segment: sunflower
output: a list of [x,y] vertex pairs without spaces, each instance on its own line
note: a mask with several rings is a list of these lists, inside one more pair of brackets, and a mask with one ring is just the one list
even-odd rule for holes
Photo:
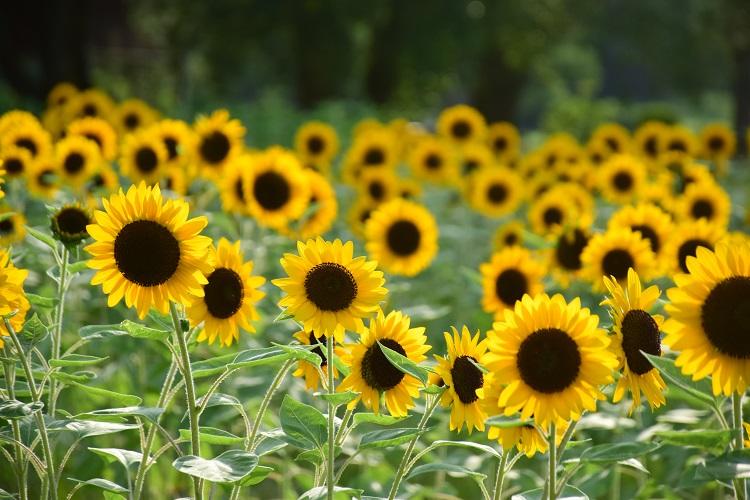
[[612,154],[611,150],[604,143],[600,142],[588,142],[586,146],[586,154],[589,162],[594,166],[599,166],[603,164]]
[[474,108],[463,104],[449,107],[443,110],[439,115],[436,126],[438,134],[457,144],[464,144],[469,142],[480,141],[484,140],[487,132],[487,125],[484,117]]
[[77,119],[70,123],[67,128],[67,135],[82,136],[96,143],[103,158],[108,161],[114,160],[117,154],[118,148],[117,136],[115,131],[111,125],[106,120],[96,117],[87,117]]
[[447,348],[446,356],[435,356],[437,363],[435,370],[448,388],[441,397],[441,404],[445,407],[451,407],[450,430],[461,431],[465,423],[469,434],[474,428],[484,432],[484,422],[487,417],[481,401],[484,397],[484,390],[485,380],[483,372],[476,364],[484,365],[487,355],[487,339],[480,341],[480,335],[478,331],[473,337],[465,325],[460,333],[452,326],[452,335],[445,331],[444,336]]
[[392,311],[386,316],[379,310],[377,316],[371,319],[369,328],[363,331],[357,344],[346,346],[347,351],[342,358],[343,363],[350,368],[350,372],[337,389],[342,392],[350,390],[360,395],[348,404],[348,409],[354,409],[360,400],[375,413],[379,415],[381,396],[384,396],[386,406],[390,414],[397,417],[405,417],[410,409],[415,406],[414,398],[418,397],[421,384],[419,380],[404,373],[392,365],[383,353],[380,346],[384,346],[417,363],[426,360],[425,353],[430,350],[423,327],[410,328],[410,318],[398,311]]
[[95,242],[85,248],[92,256],[87,265],[96,271],[90,283],[94,285],[101,284],[104,293],[108,295],[108,306],[113,307],[124,298],[127,307],[134,307],[142,320],[152,307],[166,314],[170,300],[180,304],[189,304],[197,297],[203,297],[208,274],[214,269],[210,251],[211,239],[198,233],[208,224],[205,216],[188,219],[189,205],[183,200],[163,200],[159,186],[147,187],[143,181],[137,186],[131,186],[125,194],[122,190],[103,200],[104,211],[95,211],[95,223],[86,227]]
[[429,266],[437,253],[438,226],[432,214],[424,206],[398,198],[378,207],[372,214],[365,225],[366,248],[369,255],[386,271],[397,275],[414,276]]
[[338,136],[334,128],[329,124],[319,121],[311,121],[302,125],[296,132],[294,142],[296,152],[304,163],[310,163],[316,165],[329,164],[337,154],[339,146]]
[[261,225],[276,228],[283,228],[291,220],[299,218],[304,212],[308,206],[310,190],[302,167],[294,154],[279,147],[273,147],[260,153],[249,155],[250,169],[243,169],[244,179],[243,183],[244,195],[247,205],[249,214],[255,218]]
[[408,162],[410,168],[415,177],[427,181],[439,184],[449,184],[454,182],[459,176],[460,169],[457,156],[451,147],[444,141],[436,137],[428,136],[418,141],[414,148],[409,155]]
[[591,235],[583,226],[576,226],[564,231],[558,236],[554,246],[549,252],[550,267],[557,282],[563,287],[567,287],[572,278],[577,278],[583,266],[581,259],[581,255],[591,239]]
[[652,409],[665,405],[664,391],[666,386],[659,372],[641,352],[656,356],[661,356],[660,329],[665,319],[660,315],[653,315],[648,311],[653,307],[661,292],[657,286],[652,286],[644,290],[636,272],[632,268],[628,270],[626,287],[605,275],[603,279],[609,295],[600,305],[608,307],[613,323],[614,339],[609,346],[619,360],[619,370],[621,374],[614,392],[613,402],[618,403],[629,389],[633,399],[629,414],[640,405],[642,391]]
[[615,155],[608,159],[600,168],[598,174],[599,178],[598,182],[599,188],[604,198],[611,202],[622,204],[628,203],[637,197],[646,179],[647,170],[645,166],[640,160],[633,156],[629,155]]
[[651,249],[658,258],[662,257],[666,242],[672,237],[673,225],[670,215],[662,209],[652,203],[642,203],[637,205],[628,205],[621,208],[613,214],[608,223],[608,229],[627,229],[640,234],[640,236],[648,241]]
[[59,82],[49,92],[47,96],[47,105],[50,107],[62,107],[74,96],[78,93],[78,89],[74,84],[67,82]]
[[574,203],[560,191],[548,191],[535,200],[530,207],[527,215],[531,226],[534,232],[541,235],[558,234],[566,227],[572,225],[576,220],[578,212]]
[[116,172],[109,166],[105,165],[93,174],[86,186],[87,193],[94,195],[107,195],[113,193],[119,188],[120,184],[119,178]]
[[30,169],[33,162],[33,158],[27,149],[16,147],[8,147],[0,150],[0,164],[5,172],[5,176],[10,179],[17,178],[21,178],[25,177]]
[[657,161],[661,153],[661,149],[669,129],[667,125],[659,121],[648,121],[637,128],[633,136],[634,148],[634,152],[638,154],[646,160],[652,162]]
[[641,236],[641,233],[632,231],[628,229],[611,229],[604,233],[594,235],[589,242],[581,255],[582,269],[581,275],[590,282],[594,291],[604,291],[602,276],[610,276],[623,284],[627,278],[628,269],[633,268],[640,276],[646,276],[648,280],[658,271],[658,266],[655,255],[651,248],[649,240]]
[[747,320],[747,315],[750,310],[750,245],[720,242],[713,251],[700,247],[695,256],[687,259],[688,274],[678,274],[675,278],[676,286],[666,291],[670,302],[664,307],[670,317],[664,325],[665,336],[664,343],[679,353],[674,363],[687,375],[692,375],[693,380],[699,380],[710,375],[714,394],[729,396],[734,393],[743,394],[750,380],[750,324]]
[[164,144],[167,150],[167,167],[179,167],[185,169],[187,176],[191,179],[197,172],[193,171],[195,165],[193,161],[195,155],[196,141],[196,137],[193,131],[188,124],[181,120],[165,119],[156,123],[150,127],[150,132],[157,136]]
[[160,138],[146,130],[142,130],[127,135],[123,144],[120,161],[122,173],[129,178],[135,185],[142,181],[149,185],[157,184],[165,174],[168,155],[168,150]]
[[377,128],[355,136],[354,142],[348,151],[344,160],[344,180],[349,183],[356,182],[362,171],[372,168],[394,168],[398,161],[398,145],[391,131],[381,128]]
[[4,150],[15,147],[25,149],[29,152],[32,158],[38,158],[50,155],[52,150],[52,139],[49,133],[36,122],[25,122],[16,126],[12,126],[6,129],[0,137],[0,149]]
[[683,153],[691,157],[697,156],[699,149],[699,145],[695,136],[690,130],[683,126],[677,125],[670,127],[665,137],[663,149],[665,151],[675,151]]
[[598,126],[590,137],[589,142],[595,144],[601,144],[606,147],[610,154],[615,155],[630,153],[631,143],[630,134],[626,128],[619,124],[615,123],[606,123]]
[[[0,283],[2,283],[2,287],[0,287],[0,315],[5,316],[13,315],[9,317],[9,321],[14,331],[21,332],[25,319],[27,313],[30,308],[30,304],[23,289],[24,282],[28,274],[27,270],[16,268],[10,258],[10,252],[7,250],[0,250]],[[3,336],[8,336],[9,334],[4,326],[0,328],[0,349],[4,346]]]
[[507,247],[519,246],[523,246],[524,235],[525,227],[523,223],[519,221],[512,221],[498,227],[495,231],[493,237],[493,250],[498,251]]
[[504,310],[510,308],[527,293],[535,295],[544,291],[542,280],[545,273],[544,267],[534,259],[529,251],[518,246],[513,246],[494,253],[489,262],[480,265],[483,291],[482,306],[485,311],[494,314],[496,318],[500,318]]
[[[327,342],[326,336],[317,337],[314,332],[309,332],[302,330],[292,336],[305,346],[318,345],[310,351],[317,355],[320,360],[318,365],[323,374],[327,376],[328,364],[324,350]],[[319,373],[316,367],[309,362],[301,360],[297,362],[297,369],[291,374],[294,376],[304,378],[307,389],[313,391],[317,390],[321,382]],[[334,346],[334,355],[341,358],[345,355],[345,350],[340,346]],[[338,378],[339,372],[334,364],[334,378]]]
[[494,167],[476,171],[471,177],[471,184],[468,195],[472,207],[483,215],[490,217],[500,217],[514,212],[522,200],[523,189],[520,177],[507,167]]
[[27,171],[27,185],[30,193],[38,198],[49,199],[53,198],[60,188],[60,182],[56,166],[52,158],[46,157],[31,162]]
[[549,189],[550,197],[564,198],[572,201],[576,212],[576,223],[580,226],[587,227],[591,225],[595,219],[596,209],[596,204],[594,199],[589,190],[574,182],[561,182],[556,184]]
[[728,225],[731,209],[731,201],[729,196],[718,183],[712,181],[708,182],[695,182],[688,185],[683,193],[676,201],[675,212],[678,220],[693,220],[704,219],[710,223],[724,227]]
[[411,200],[416,200],[422,196],[422,186],[417,180],[409,178],[399,178],[398,189],[398,196],[404,199]]
[[68,136],[57,142],[55,149],[55,159],[57,167],[57,171],[63,181],[76,188],[80,187],[89,180],[92,176],[101,166],[101,155],[98,147],[96,143],[82,136]]
[[142,100],[133,98],[121,102],[114,113],[113,120],[115,126],[123,135],[134,132],[141,128],[149,126],[158,120],[158,112]]
[[724,237],[726,231],[723,227],[710,223],[703,219],[698,220],[683,222],[676,225],[675,229],[666,243],[664,250],[665,268],[670,271],[688,272],[687,258],[696,255],[696,251],[700,246],[712,250],[718,241]]
[[220,178],[223,171],[223,167],[237,155],[241,153],[244,145],[245,128],[238,119],[230,119],[229,111],[221,109],[216,111],[209,116],[203,116],[198,119],[194,127],[197,136],[195,153],[199,166],[203,175],[211,179]]
[[700,156],[705,159],[719,163],[728,161],[734,155],[736,147],[736,136],[729,126],[723,123],[713,123],[707,125],[701,130],[699,135],[700,147]]
[[187,194],[188,188],[187,174],[183,168],[175,166],[171,166],[166,169],[161,181],[162,184],[165,190],[180,196],[184,196]]
[[104,92],[98,89],[92,88],[80,92],[70,97],[66,102],[63,108],[63,123],[67,124],[78,118],[89,117],[98,117],[108,119],[112,116],[115,105],[110,96]]
[[367,222],[376,208],[376,205],[370,201],[359,197],[350,207],[347,214],[347,219],[349,226],[353,233],[359,237],[364,239],[365,235],[365,226]]
[[520,153],[521,139],[518,129],[515,125],[509,122],[497,122],[489,125],[487,132],[487,143],[498,160],[502,162],[506,162],[517,157]]
[[368,168],[362,172],[357,181],[357,186],[360,196],[370,201],[376,205],[398,197],[399,181],[396,175],[391,169],[379,168]]
[[90,236],[86,227],[94,222],[91,215],[88,210],[77,204],[62,205],[62,207],[52,214],[50,225],[54,237],[68,247],[74,247]]
[[693,161],[687,161],[682,163],[681,168],[677,173],[676,179],[673,178],[673,192],[677,194],[683,194],[689,185],[699,183],[715,183],[716,181],[713,175],[710,171],[707,166]]
[[496,160],[491,150],[484,143],[478,142],[472,142],[462,145],[459,149],[459,153],[461,165],[461,174],[466,177],[475,172],[490,168],[496,165]]
[[0,115],[0,136],[4,135],[12,129],[33,126],[39,127],[39,121],[34,114],[27,111],[17,109],[13,109]]
[[[0,247],[4,248],[20,242],[25,238],[26,232],[25,224],[27,219],[21,214],[6,206],[0,208],[0,213],[4,218],[0,217]],[[6,215],[10,213],[11,215]]]
[[367,261],[365,257],[353,257],[353,245],[350,241],[344,244],[339,240],[328,242],[320,237],[297,243],[298,255],[286,253],[280,262],[288,277],[272,281],[286,294],[278,304],[300,322],[306,331],[314,331],[317,335],[334,336],[337,343],[342,343],[345,330],[360,332],[365,330],[363,318],[370,316],[379,309],[379,303],[387,295],[382,271],[376,270],[377,262]]
[[506,312],[503,321],[496,322],[488,333],[489,353],[487,366],[499,380],[506,383],[497,403],[504,408],[503,413],[509,416],[520,410],[523,421],[532,418],[544,429],[551,423],[579,419],[584,410],[595,411],[597,399],[605,399],[598,386],[612,381],[612,371],[619,364],[614,354],[608,350],[609,340],[605,332],[598,327],[599,318],[581,305],[579,297],[568,303],[559,293],[551,298],[545,294],[538,294],[533,298],[527,294],[514,307]]
[[322,235],[330,229],[338,214],[338,204],[335,191],[330,182],[321,174],[312,170],[306,169],[303,173],[306,178],[309,189],[309,198],[308,209],[302,217],[294,222],[291,234],[295,239],[308,239]]
[[186,314],[192,326],[196,327],[203,322],[203,328],[197,338],[198,341],[206,341],[211,345],[218,336],[221,347],[228,346],[239,339],[239,328],[255,333],[255,328],[251,322],[260,318],[254,305],[266,295],[258,289],[265,283],[265,278],[252,275],[253,261],[244,261],[239,242],[233,244],[221,237],[216,250],[215,269],[205,276],[207,281],[203,286],[203,294],[187,307]]

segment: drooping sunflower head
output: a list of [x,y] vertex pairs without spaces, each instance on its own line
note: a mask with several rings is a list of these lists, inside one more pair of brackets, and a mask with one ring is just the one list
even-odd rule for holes
[[158,183],[166,172],[168,154],[167,149],[161,139],[149,130],[146,129],[127,135],[123,144],[120,163],[123,174],[130,178],[136,184],[143,182],[150,185]]
[[639,154],[645,159],[652,162],[656,162],[661,153],[662,146],[664,142],[669,129],[665,123],[658,121],[648,121],[637,128],[633,137],[635,153]]
[[438,134],[457,144],[462,144],[470,142],[481,141],[485,139],[487,131],[487,125],[485,119],[480,112],[471,106],[461,104],[446,108],[441,112],[438,118],[436,127]]
[[82,136],[74,136],[70,135],[57,142],[55,150],[55,156],[58,174],[63,181],[76,188],[80,187],[88,181],[101,166],[102,158],[98,147],[96,143]]
[[19,148],[27,150],[30,154],[32,158],[40,158],[50,155],[52,150],[52,139],[49,133],[36,120],[30,121],[23,120],[6,127],[4,132],[0,137],[0,149]]
[[605,123],[597,127],[589,140],[590,143],[603,145],[612,155],[625,154],[630,152],[631,144],[630,134],[626,128],[619,124],[615,123]]
[[525,227],[523,223],[519,221],[512,221],[498,227],[495,231],[493,237],[493,247],[494,251],[498,251],[508,247],[519,246],[523,246],[523,243]]
[[697,249],[701,247],[713,250],[717,242],[725,236],[725,229],[721,226],[710,223],[703,219],[695,221],[689,221],[678,224],[665,245],[663,256],[665,269],[675,272],[688,272],[687,259],[696,255]]
[[224,166],[235,156],[241,153],[244,145],[245,127],[236,119],[231,119],[228,110],[217,110],[209,116],[202,116],[196,121],[194,129],[197,136],[196,143],[196,157],[203,175],[211,179],[220,178]]
[[664,343],[679,353],[675,363],[687,375],[692,375],[693,380],[698,380],[710,375],[714,394],[729,396],[734,393],[743,394],[750,382],[750,322],[747,317],[750,312],[750,246],[746,243],[731,244],[721,241],[713,251],[705,248],[698,248],[696,256],[687,258],[688,274],[678,274],[675,278],[675,286],[667,291],[669,302],[666,307],[669,318],[664,325],[665,336]]
[[682,195],[676,200],[675,211],[678,220],[686,221],[703,219],[710,223],[723,227],[727,227],[731,211],[731,200],[725,190],[715,181],[694,182],[688,185]]
[[113,120],[114,123],[122,135],[135,132],[140,129],[147,127],[157,121],[159,117],[158,112],[145,102],[139,99],[128,99],[120,103],[114,115]]
[[350,367],[350,372],[338,388],[339,391],[351,391],[359,393],[359,397],[348,404],[352,410],[360,400],[377,414],[380,410],[381,396],[385,401],[385,405],[391,415],[401,417],[407,415],[409,409],[415,406],[414,399],[418,397],[421,384],[419,380],[402,372],[391,363],[381,349],[381,345],[398,353],[417,363],[424,361],[431,347],[425,344],[427,340],[424,327],[411,328],[409,317],[397,311],[390,312],[386,317],[380,310],[376,317],[371,319],[369,328],[363,332],[358,342],[346,347],[348,352],[342,359],[346,365]]
[[604,291],[602,276],[611,276],[621,283],[625,283],[629,269],[633,268],[640,275],[650,278],[654,276],[658,270],[658,264],[654,253],[651,248],[649,240],[641,236],[641,234],[627,229],[611,229],[604,233],[597,234],[593,236],[581,254],[582,270],[582,276],[592,284],[592,288],[597,291]]
[[427,181],[439,184],[449,184],[455,182],[458,178],[460,174],[460,169],[457,155],[447,142],[437,137],[428,136],[419,140],[414,147],[409,156],[408,162],[411,170],[415,177]]
[[199,234],[207,224],[206,217],[188,219],[189,207],[185,201],[172,199],[165,201],[158,186],[148,187],[143,182],[137,186],[131,186],[125,194],[122,190],[103,200],[104,210],[95,212],[95,223],[86,227],[95,242],[85,248],[92,256],[87,265],[97,271],[90,282],[94,285],[101,285],[111,308],[124,299],[127,307],[134,307],[141,319],[153,308],[166,314],[170,301],[187,305],[197,298],[204,296],[204,287],[209,281],[205,278],[213,269],[210,238]]
[[700,142],[700,154],[702,158],[717,161],[726,160],[730,158],[734,155],[737,141],[734,133],[728,125],[723,123],[713,123],[705,126],[700,132],[699,138]]
[[505,167],[496,167],[492,168],[485,168],[477,171],[471,177],[470,188],[467,194],[472,207],[479,212],[489,217],[499,217],[514,212],[522,200],[523,192],[521,179],[515,172]]
[[603,281],[610,295],[600,304],[607,306],[613,322],[614,337],[610,345],[611,349],[618,357],[621,374],[614,393],[613,402],[618,403],[629,389],[633,400],[630,412],[639,407],[643,393],[652,409],[665,404],[664,390],[666,386],[659,372],[641,352],[656,356],[661,356],[661,337],[660,330],[664,320],[662,316],[650,313],[661,292],[655,285],[643,290],[640,279],[632,268],[628,270],[627,283],[623,286],[612,278],[605,276]]
[[88,210],[80,205],[76,204],[71,204],[62,207],[52,214],[51,219],[51,230],[54,236],[66,246],[73,247],[79,244],[89,237],[87,226],[93,222],[92,217]]
[[329,164],[334,158],[338,152],[339,146],[338,136],[334,128],[330,125],[324,122],[318,121],[311,121],[300,126],[295,135],[294,143],[296,152],[305,163],[320,164]]
[[481,401],[484,397],[485,375],[483,371],[479,366],[483,367],[487,353],[487,339],[480,340],[480,335],[477,331],[474,337],[465,325],[460,333],[452,326],[452,333],[444,332],[447,352],[445,356],[435,356],[437,363],[435,370],[448,388],[443,394],[441,402],[444,406],[451,407],[450,430],[460,431],[465,423],[470,434],[474,428],[484,431],[484,421],[487,417]]
[[424,207],[416,203],[398,198],[378,207],[367,221],[365,228],[366,248],[369,254],[385,270],[391,273],[408,276],[414,276],[429,266],[437,253],[438,226],[433,215]]
[[641,188],[646,179],[646,167],[641,161],[634,156],[628,155],[615,155],[610,158],[604,163],[599,171],[599,176],[598,187],[605,198],[611,202],[624,204],[629,202],[638,195]]
[[494,254],[489,262],[480,265],[483,291],[482,306],[485,311],[494,314],[496,318],[500,318],[505,309],[513,308],[516,302],[526,294],[535,295],[544,291],[542,281],[544,274],[544,266],[533,258],[529,251],[519,246],[507,247]]
[[273,147],[265,151],[248,157],[251,166],[243,171],[244,179],[243,183],[244,195],[247,205],[249,214],[256,218],[261,225],[276,228],[283,228],[291,220],[299,218],[307,208],[309,201],[309,187],[302,167],[294,154],[279,147]]
[[105,160],[110,161],[116,157],[118,148],[117,135],[113,127],[105,119],[98,117],[83,117],[75,120],[68,125],[67,130],[68,135],[82,136],[96,143],[101,155]]
[[372,316],[379,308],[380,301],[387,295],[382,271],[376,270],[377,263],[353,255],[354,248],[352,242],[342,243],[339,239],[331,242],[319,238],[297,243],[298,254],[285,253],[280,262],[288,277],[272,281],[286,294],[278,304],[304,325],[305,330],[329,337],[334,336],[337,342],[342,342],[345,330],[360,332],[365,330],[363,319]]
[[[30,306],[23,287],[25,279],[28,275],[28,271],[23,269],[16,268],[10,258],[10,254],[8,250],[0,250],[0,287],[3,291],[0,294],[0,315],[4,316],[16,313],[8,319],[15,332],[21,332],[24,324],[25,318]],[[4,346],[3,336],[9,335],[4,325],[0,327],[0,349]]]
[[507,383],[497,403],[504,408],[504,414],[509,416],[520,410],[522,420],[534,419],[544,429],[549,423],[579,419],[583,410],[595,410],[596,400],[605,398],[598,387],[612,381],[612,371],[617,365],[617,358],[608,350],[609,340],[605,332],[597,327],[598,317],[582,306],[578,297],[568,304],[560,294],[551,297],[540,293],[533,298],[527,295],[505,314],[503,321],[496,322],[488,335],[489,348],[488,367],[498,379]]
[[496,122],[489,125],[487,135],[487,143],[498,160],[505,161],[517,157],[519,153],[521,144],[521,138],[517,127],[513,124],[509,122]]
[[20,243],[25,238],[26,232],[25,224],[27,219],[21,214],[15,211],[8,206],[0,207],[0,247],[5,248],[10,246],[16,243]]
[[228,346],[239,339],[239,329],[255,333],[255,328],[251,322],[260,318],[254,305],[266,295],[258,289],[265,283],[265,278],[253,275],[253,261],[244,261],[239,242],[231,243],[226,238],[220,238],[215,254],[215,267],[206,277],[207,282],[203,286],[203,295],[195,300],[187,309],[187,316],[192,326],[196,327],[203,322],[203,328],[198,336],[197,341],[207,341],[210,345],[218,338],[221,346]]
[[[327,342],[327,336],[318,337],[314,332],[308,332],[301,330],[292,336],[303,345],[310,346],[317,345],[310,351],[318,356],[319,360],[318,366],[324,375],[327,375],[328,363],[324,350]],[[300,360],[297,364],[297,369],[293,372],[293,376],[304,378],[307,389],[313,391],[317,390],[320,384],[320,374],[314,365],[306,361]],[[342,359],[346,357],[345,351],[342,347],[338,345],[334,347],[334,355]],[[334,373],[334,378],[338,378],[339,372],[334,363],[333,367]]]

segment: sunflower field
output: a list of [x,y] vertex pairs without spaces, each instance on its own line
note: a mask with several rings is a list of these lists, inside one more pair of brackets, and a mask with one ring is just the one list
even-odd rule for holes
[[[590,10],[551,0],[408,2],[390,14],[397,28],[364,27],[372,5],[375,20],[391,2],[277,2],[225,0],[209,2],[158,2],[164,15],[148,17],[148,1],[126,3],[167,44],[179,45],[192,37],[222,41],[196,48],[212,57],[166,57],[144,44],[139,57],[185,72],[139,73],[99,62],[89,78],[55,78],[34,103],[0,83],[0,500],[302,499],[535,500],[578,499],[749,500],[750,456],[750,218],[750,92],[750,49],[750,7],[737,0],[717,1],[735,15],[703,38],[708,55],[670,31],[691,56],[687,70],[660,60],[659,69],[707,86],[725,60],[715,54],[719,35],[730,34],[738,73],[736,122],[721,97],[711,96],[680,116],[633,105],[633,111],[603,98],[579,36],[587,21],[609,19],[614,1]],[[399,86],[384,83],[406,65],[418,74],[456,47],[481,51],[479,39],[501,40],[508,53],[477,57],[489,83],[484,92],[451,94],[457,80],[437,74],[433,89],[408,72]],[[296,109],[270,92],[238,105],[236,88],[269,78],[284,64],[299,70]],[[370,43],[367,104],[344,99],[354,77],[336,65]],[[634,6],[689,28],[680,1],[665,18],[660,1]],[[644,58],[661,25],[637,18]],[[89,2],[107,36],[118,37],[104,2]],[[293,5],[294,37],[268,20]],[[422,11],[456,18],[424,32]],[[244,26],[231,5],[257,6],[257,17]],[[222,67],[220,85],[199,85],[214,64]],[[0,4],[0,39],[16,29]],[[234,53],[252,53],[259,65],[229,64]],[[243,29],[273,46],[238,43]],[[518,100],[518,120],[496,118]],[[340,42],[342,26],[355,26],[352,44]],[[684,11],[710,12],[709,2],[693,1]],[[100,58],[127,61],[127,53],[114,51]],[[567,72],[581,76],[569,85]]]

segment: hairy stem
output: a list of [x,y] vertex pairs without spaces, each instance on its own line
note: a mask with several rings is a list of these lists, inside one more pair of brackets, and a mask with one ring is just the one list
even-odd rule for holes
[[[328,438],[327,475],[327,492],[328,500],[333,500],[335,484],[334,477],[335,449],[335,443],[336,439],[335,432],[335,420],[336,406],[331,398],[329,398],[328,405]],[[331,395],[335,394],[333,360],[335,336],[330,334],[327,338],[327,356],[328,394]]]
[[[69,255],[67,247],[63,245],[62,255],[60,265],[60,273],[57,291],[57,306],[55,310],[54,323],[52,334],[52,348],[51,359],[59,359],[61,352],[65,296],[67,284],[67,274]],[[48,399],[48,414],[54,417],[56,406],[58,393],[57,388],[57,381],[53,378],[51,378]]]
[[557,453],[556,440],[556,426],[555,422],[550,423],[548,441],[549,445],[548,447],[549,451],[548,462],[548,500],[555,500],[557,495],[556,486]]
[[503,450],[501,458],[499,462],[495,479],[494,487],[493,491],[492,500],[500,500],[502,496],[503,483],[504,483],[506,465],[511,452],[510,450]]

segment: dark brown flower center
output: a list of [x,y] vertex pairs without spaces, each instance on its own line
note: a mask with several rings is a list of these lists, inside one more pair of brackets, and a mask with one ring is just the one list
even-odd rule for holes
[[520,271],[516,269],[506,269],[497,276],[495,283],[495,288],[496,296],[507,306],[511,306],[515,305],[516,301],[520,300],[528,290],[528,282],[526,276]]
[[419,247],[421,239],[421,234],[419,229],[412,221],[406,220],[398,220],[388,228],[386,236],[388,247],[394,253],[400,256],[405,256],[412,255]]
[[364,164],[370,166],[375,165],[379,165],[383,163],[385,159],[385,155],[381,148],[373,147],[368,149],[365,153],[364,158]]
[[80,172],[84,168],[85,162],[85,158],[79,152],[73,152],[67,155],[63,163],[63,167],[65,171],[69,174],[74,175]]
[[136,152],[134,160],[136,167],[141,173],[148,174],[154,171],[158,165],[158,158],[154,150],[150,147],[141,147]]
[[17,175],[23,172],[24,168],[24,164],[23,161],[16,157],[12,157],[5,160],[3,164],[3,167],[8,174],[13,175]]
[[126,128],[131,131],[137,128],[140,124],[140,117],[135,113],[128,113],[124,118],[123,122]]
[[253,194],[258,203],[266,210],[273,211],[278,210],[286,205],[291,196],[291,188],[286,178],[282,175],[273,171],[267,171],[256,177],[253,187]]
[[207,277],[208,282],[204,287],[204,301],[210,314],[215,317],[221,319],[226,319],[231,317],[239,311],[244,297],[244,286],[241,278],[234,270],[226,268],[217,268]]
[[156,286],[165,283],[174,275],[178,268],[180,260],[180,247],[178,241],[170,230],[158,222],[150,220],[139,220],[126,224],[116,236],[114,244],[114,257],[118,268],[125,278],[132,282],[144,287]]
[[639,233],[642,238],[648,240],[651,248],[654,253],[658,252],[661,246],[660,244],[660,240],[655,230],[650,226],[646,224],[631,225],[631,231]]
[[563,330],[556,328],[543,328],[532,333],[521,343],[517,356],[516,363],[522,380],[535,391],[547,394],[561,392],[573,384],[578,376],[581,364],[581,357],[576,342]]
[[331,262],[324,262],[316,265],[307,273],[304,284],[307,298],[321,310],[326,311],[340,311],[350,307],[357,295],[358,287],[353,275],[347,268],[340,264]]
[[714,214],[714,207],[710,200],[704,199],[698,199],[694,201],[691,207],[691,214],[694,219],[704,218],[708,220],[711,220]]
[[543,219],[545,226],[549,227],[555,225],[557,225],[561,223],[563,219],[563,214],[561,210],[557,207],[549,207],[543,211]]
[[713,288],[704,301],[701,310],[701,320],[703,328],[712,345],[721,353],[737,359],[750,359],[750,276],[732,276],[721,281]]
[[502,204],[506,200],[508,196],[508,192],[507,187],[503,184],[499,183],[495,183],[490,185],[487,191],[487,197],[490,202],[494,204]]
[[581,269],[582,265],[580,257],[590,238],[580,229],[575,229],[572,233],[563,235],[559,239],[555,252],[557,261],[561,266],[567,270],[574,271]]
[[32,156],[36,156],[38,151],[37,146],[35,142],[29,138],[21,138],[15,141],[16,146],[26,149],[30,152]]
[[366,384],[370,387],[382,392],[391,389],[399,384],[403,379],[405,374],[392,365],[390,361],[384,355],[378,343],[406,357],[406,351],[397,341],[389,338],[385,338],[378,341],[368,348],[363,357],[361,364],[361,375]]
[[168,154],[168,158],[170,161],[175,159],[179,153],[178,146],[178,142],[176,138],[170,137],[164,137],[163,142],[167,150]]
[[60,232],[66,235],[74,235],[87,234],[86,227],[91,221],[88,215],[81,209],[74,207],[67,207],[60,210],[55,217],[56,221],[56,225]]
[[642,310],[629,310],[623,318],[621,325],[621,332],[623,336],[622,347],[625,354],[628,366],[632,372],[638,375],[642,375],[650,371],[653,367],[641,351],[657,356],[661,355],[660,335],[657,323],[650,314]]
[[626,192],[630,190],[633,186],[634,181],[632,175],[628,172],[621,171],[616,173],[613,178],[613,184],[617,191]]
[[384,184],[379,180],[372,180],[368,185],[368,192],[374,201],[381,201],[385,196],[386,190]]
[[458,356],[455,360],[451,370],[451,374],[453,381],[453,388],[461,402],[465,404],[470,404],[478,400],[478,396],[476,394],[476,390],[482,388],[484,383],[484,379],[482,371],[473,364],[472,361],[476,362],[475,358],[471,356]]
[[431,153],[426,157],[425,162],[426,167],[430,170],[435,170],[439,169],[442,165],[442,159],[438,154]]
[[634,260],[631,254],[627,250],[621,249],[613,249],[606,253],[602,261],[602,268],[604,276],[612,276],[618,281],[624,280],[627,276],[628,269],[634,266]]
[[687,265],[687,258],[691,256],[695,256],[698,247],[704,247],[712,251],[713,247],[714,246],[705,240],[698,238],[690,239],[681,244],[678,250],[678,262],[681,269],[685,273],[689,272]]
[[325,147],[325,143],[322,138],[316,135],[312,135],[307,140],[307,148],[310,154],[316,155],[322,152]]
[[199,149],[202,158],[209,164],[218,164],[225,160],[230,150],[231,145],[227,136],[220,131],[215,131],[202,138]]
[[457,120],[452,124],[451,129],[451,133],[454,137],[459,139],[463,139],[467,137],[471,134],[471,125],[467,121],[463,120]]

